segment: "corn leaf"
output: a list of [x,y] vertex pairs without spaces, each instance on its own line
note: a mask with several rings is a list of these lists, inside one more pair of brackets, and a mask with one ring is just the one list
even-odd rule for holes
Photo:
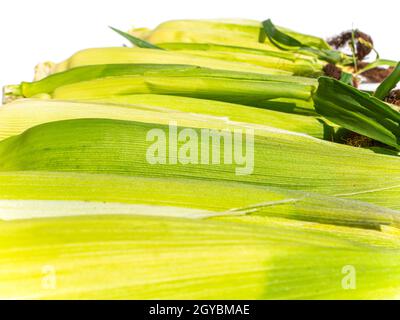
[[357,75],[377,67],[384,66],[395,67],[397,63],[396,61],[384,59],[378,59],[368,64],[363,68],[359,69],[356,73]]
[[141,48],[162,49],[161,48],[148,42],[136,37],[132,35],[112,27],[109,28],[111,29],[125,38],[131,42],[132,44]]
[[375,97],[382,100],[383,99],[389,94],[392,89],[396,87],[397,83],[400,82],[400,62],[398,62],[396,66],[389,76],[379,85],[374,94]]
[[340,52],[330,49],[324,49],[316,48],[312,46],[305,44],[275,27],[275,26],[270,19],[263,21],[263,30],[270,41],[273,44],[282,50],[289,50],[304,51],[309,52],[316,55],[320,59],[325,60],[332,63],[337,63],[342,62],[346,59]]
[[400,113],[392,108],[386,103],[366,93],[364,93],[350,86],[331,78],[320,77],[318,89],[314,96],[315,108],[317,112],[331,121],[348,129],[371,138],[400,150],[399,138],[400,136]]

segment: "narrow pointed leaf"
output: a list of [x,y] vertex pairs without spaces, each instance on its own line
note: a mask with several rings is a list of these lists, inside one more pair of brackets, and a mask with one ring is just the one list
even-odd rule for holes
[[374,94],[375,97],[382,100],[383,99],[389,94],[392,89],[396,87],[396,86],[400,80],[400,62],[398,62],[396,66],[389,76],[379,85]]
[[130,34],[117,29],[113,27],[110,27],[110,29],[111,29],[122,36],[128,40],[135,46],[137,46],[141,48],[145,48],[158,49],[162,50],[163,49],[159,47],[146,41],[136,37]]
[[291,50],[304,51],[309,52],[315,55],[319,58],[327,61],[332,63],[336,63],[341,62],[344,58],[340,52],[330,49],[321,49],[317,48],[304,44],[298,40],[275,27],[275,26],[270,19],[269,19],[262,22],[264,32],[271,42],[281,50]]

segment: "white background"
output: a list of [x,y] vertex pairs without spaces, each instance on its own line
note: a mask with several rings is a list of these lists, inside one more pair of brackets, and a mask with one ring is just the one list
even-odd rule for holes
[[271,18],[274,23],[302,32],[320,36],[325,38],[354,27],[371,34],[382,57],[396,60],[400,59],[400,0],[365,1],[337,0],[330,1],[316,0],[277,0],[273,1],[267,0],[226,0],[222,1],[212,0],[185,1],[181,0],[106,0],[30,0],[7,0],[1,2],[0,31],[1,36],[0,67],[0,86],[17,83],[23,80],[31,80],[33,76],[33,67],[38,63],[48,60],[59,62],[78,50],[89,47],[110,46],[118,46],[124,42],[121,37],[109,30],[107,26],[111,25],[124,30],[134,27],[153,27],[164,20],[190,18],[243,18],[261,20]]

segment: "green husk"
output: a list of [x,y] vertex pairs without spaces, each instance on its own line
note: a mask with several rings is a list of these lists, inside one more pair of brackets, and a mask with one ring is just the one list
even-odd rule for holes
[[[230,20],[176,20],[164,22],[151,31],[143,35],[140,28],[140,35],[146,40],[155,44],[160,44],[168,42],[197,43],[207,43],[239,46],[251,48],[272,50],[279,51],[268,39],[262,39],[262,25],[259,21],[232,19]],[[282,27],[277,27],[281,30],[308,45],[323,49],[330,49],[330,47],[323,39],[316,37],[299,33]],[[135,29],[129,33],[136,35]]]
[[157,77],[210,78],[234,80],[234,79],[241,80],[287,83],[292,84],[304,85],[306,90],[310,86],[316,86],[317,81],[302,77],[294,77],[279,75],[265,75],[247,72],[238,72],[206,68],[189,65],[157,64],[107,64],[105,65],[95,65],[79,67],[69,70],[51,75],[41,80],[33,82],[22,82],[18,88],[20,96],[27,97],[31,97],[42,93],[53,94],[56,89],[63,86],[93,80],[106,78],[106,80],[117,77],[138,76],[142,76],[144,80],[148,77]]
[[279,69],[289,71],[296,75],[315,77],[323,74],[322,68],[324,64],[307,56],[302,57],[296,54],[278,51],[259,50],[255,49],[231,46],[212,44],[184,43],[166,43],[159,45],[164,49],[182,52],[187,54],[215,58],[223,60],[244,62],[269,68]]
[[310,193],[263,186],[214,180],[182,178],[178,177],[156,178],[141,176],[128,177],[119,175],[34,171],[0,172],[0,182],[4,187],[0,193],[0,219],[5,220],[97,214],[128,215],[149,215],[190,218],[195,219],[211,217],[221,217],[226,220],[235,217],[275,217],[334,225],[339,225],[378,230],[385,226],[400,227],[400,212],[358,201],[337,198]]
[[[62,86],[56,89],[52,96],[54,99],[79,100],[103,98],[116,95],[147,94],[147,93],[173,95],[183,96],[236,103],[253,106],[259,106],[269,108],[267,100],[279,98],[285,98],[299,100],[310,100],[315,86],[296,83],[272,81],[261,81],[225,78],[219,77],[186,76],[182,77],[164,76],[150,75],[141,76],[129,76],[109,77]],[[304,113],[313,113],[312,108],[293,105],[293,112]]]
[[[158,45],[164,43],[174,42],[191,43],[208,43],[239,46],[251,48],[273,50],[278,51],[271,43],[259,43],[259,37],[261,29],[260,22],[239,20],[234,21],[202,20],[175,20],[161,23],[153,30],[147,33],[144,37],[140,33],[144,40]],[[136,35],[136,29],[132,29],[129,33]]]
[[79,51],[66,60],[56,65],[50,70],[50,74],[60,72],[74,68],[88,65],[111,64],[184,64],[216,69],[220,69],[233,71],[252,72],[264,74],[291,74],[283,70],[272,69],[240,62],[235,62],[223,61],[216,59],[201,57],[175,52],[163,50],[144,48],[110,47],[108,48],[91,48]]
[[270,58],[278,58],[294,62],[299,61],[317,64],[324,64],[323,62],[313,57],[307,55],[303,55],[299,53],[284,51],[277,51],[258,49],[229,45],[223,45],[211,43],[196,43],[174,42],[168,42],[159,44],[161,48],[174,51],[188,50],[195,51],[209,51],[231,53],[239,53],[243,54],[256,55],[261,57]]
[[167,124],[171,121],[177,121],[188,126],[201,127],[205,122],[227,124],[237,122],[248,125],[271,127],[308,134],[317,138],[331,138],[334,134],[334,128],[317,118],[286,113],[281,113],[269,110],[249,107],[240,105],[214,101],[181,97],[157,95],[133,95],[106,98],[88,103],[69,101],[31,99],[19,99],[0,108],[0,140],[23,132],[33,126],[53,121],[84,118],[100,118],[139,121],[151,123],[156,119],[158,123]]
[[[197,221],[184,219],[120,216],[84,216],[64,218],[36,219],[0,223],[0,297],[10,299],[219,299],[304,299],[397,299],[400,283],[399,237],[392,234],[373,231],[356,231],[340,228],[320,229],[316,226],[295,226],[291,223],[279,222],[261,225],[236,222],[232,223],[220,221]],[[350,267],[356,271],[356,289],[346,290],[346,269]],[[367,239],[376,239],[374,243]]]
[[[302,103],[298,100],[285,99],[279,98],[264,103],[258,108],[252,108],[248,106],[205,99],[198,99],[178,96],[146,94],[136,94],[132,95],[114,96],[89,100],[88,101],[107,103],[114,103],[126,105],[145,106],[150,106],[158,108],[165,108],[178,111],[222,117],[230,120],[256,124],[307,134],[319,138],[332,141],[336,126],[324,119],[314,116],[313,107],[312,103],[306,101]],[[263,109],[262,105],[266,106]]]
[[[356,199],[359,194],[369,203],[379,203],[383,201],[375,194],[387,190],[399,188],[400,169],[398,157],[376,154],[372,151],[345,146],[327,142],[304,135],[287,132],[272,128],[256,127],[254,145],[254,168],[250,175],[237,175],[237,170],[245,166],[221,163],[212,165],[191,163],[187,164],[150,164],[146,158],[146,153],[151,143],[146,141],[146,136],[149,130],[157,128],[169,133],[169,128],[164,125],[125,121],[94,119],[82,119],[48,123],[32,128],[20,135],[3,140],[0,144],[1,171],[29,170],[50,171],[65,171],[119,174],[129,176],[172,177],[243,182],[263,186],[280,187],[286,189],[307,191],[330,195],[346,194]],[[207,128],[231,130],[236,128],[243,130],[247,127],[239,124],[213,123],[205,121],[203,125]],[[388,208],[399,208],[399,197],[390,197],[384,201]]]
[[281,75],[267,75],[245,72],[237,72],[184,65],[136,64],[122,65],[113,64],[109,65],[98,65],[79,67],[63,72],[57,73],[35,82],[24,82],[17,86],[10,86],[9,96],[20,97],[41,97],[50,95],[54,98],[59,99],[77,100],[105,98],[116,95],[125,95],[151,93],[185,96],[231,102],[286,112],[315,115],[310,97],[317,83],[314,79],[302,77],[292,77]]

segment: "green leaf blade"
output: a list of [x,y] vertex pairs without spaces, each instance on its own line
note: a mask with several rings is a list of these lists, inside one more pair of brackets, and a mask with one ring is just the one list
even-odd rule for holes
[[141,48],[146,48],[163,50],[162,48],[151,43],[136,37],[128,33],[124,32],[120,30],[110,26],[110,30],[111,29],[122,36],[128,40],[134,45]]
[[375,97],[382,100],[389,94],[392,89],[396,87],[397,84],[400,80],[400,62],[398,62],[396,66],[389,76],[379,85],[374,94]]
[[387,104],[377,99],[350,86],[333,79],[322,76],[319,80],[319,86],[314,96],[315,107],[317,112],[333,122],[353,131],[371,138],[393,147],[400,149],[399,139],[400,135],[400,114],[394,110]]

